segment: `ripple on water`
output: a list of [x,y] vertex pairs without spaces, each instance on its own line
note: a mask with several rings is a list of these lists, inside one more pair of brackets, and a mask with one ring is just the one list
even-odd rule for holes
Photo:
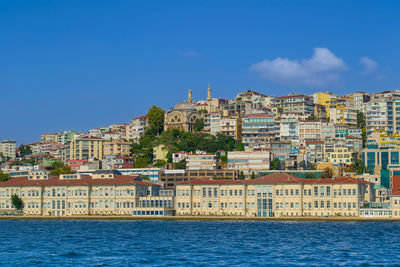
[[400,265],[400,258],[397,247],[400,242],[400,224],[389,222],[303,222],[195,221],[33,221],[1,220],[0,225],[0,241],[3,248],[0,252],[0,264],[8,266],[34,266],[41,265],[74,266],[78,265],[97,266],[130,266],[134,265],[155,266],[171,266],[240,265],[244,266],[285,265],[323,266],[328,265]]

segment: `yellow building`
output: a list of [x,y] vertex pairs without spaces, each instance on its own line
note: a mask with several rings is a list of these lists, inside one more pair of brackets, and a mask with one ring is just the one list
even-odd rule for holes
[[286,173],[276,173],[250,180],[222,180],[200,179],[184,182],[177,185],[176,206],[176,215],[208,215],[213,216],[230,215],[252,217],[311,216],[359,216],[360,203],[373,201],[373,195],[370,200],[366,198],[366,192],[373,190],[373,184],[348,177],[341,177],[333,179],[302,179]]
[[131,143],[127,141],[121,140],[114,140],[110,141],[104,141],[103,146],[104,156],[111,155],[121,156],[125,156],[130,154],[130,147]]
[[325,106],[326,108],[327,117],[330,117],[330,109],[332,108],[336,108],[337,103],[338,101],[337,100],[338,96],[330,93],[324,92],[318,92],[313,94],[314,99],[314,103],[317,104]]
[[400,218],[400,192],[393,192],[391,196],[391,206],[393,211],[392,216],[395,217]]
[[166,159],[168,152],[167,148],[163,145],[159,145],[159,146],[153,148],[153,161],[154,163],[158,161],[166,160]]
[[353,159],[352,152],[351,153],[347,147],[339,146],[335,146],[333,152],[329,152],[328,155],[328,161],[331,163],[343,163],[349,165],[352,163]]
[[400,135],[396,133],[392,135],[390,135],[380,134],[379,139],[379,143],[380,147],[387,147],[396,148],[400,148]]
[[11,211],[15,210],[11,203],[11,196],[14,194],[18,195],[23,201],[24,205],[22,210],[24,214],[29,215],[63,216],[84,215],[172,215],[173,205],[173,191],[169,190],[160,190],[161,185],[143,181],[140,177],[134,176],[115,176],[111,173],[98,173],[91,176],[85,176],[78,174],[72,174],[56,176],[32,176],[20,178],[14,178],[8,181],[0,183],[0,209],[3,211]]
[[331,122],[335,124],[339,124],[347,126],[349,128],[356,128],[357,126],[357,110],[352,108],[350,108],[345,105],[337,105],[336,108],[330,108],[329,117]]
[[43,135],[40,138],[41,143],[56,143],[58,138],[58,134],[56,133],[47,133]]
[[103,160],[103,145],[104,139],[99,138],[90,136],[85,136],[87,137],[81,137],[73,139],[70,143],[70,160],[87,160],[92,158],[94,159]]

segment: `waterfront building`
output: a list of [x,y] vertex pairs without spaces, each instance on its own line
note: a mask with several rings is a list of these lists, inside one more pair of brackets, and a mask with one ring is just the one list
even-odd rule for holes
[[0,155],[1,153],[4,157],[8,157],[11,159],[15,159],[16,157],[16,141],[12,140],[3,140],[1,141],[0,142]]
[[28,215],[68,216],[79,215],[172,215],[174,198],[173,192],[166,192],[162,193],[161,185],[144,181],[140,177],[130,176],[116,176],[112,173],[101,173],[90,176],[86,176],[79,174],[66,174],[58,176],[50,176],[46,173],[36,173],[27,177],[19,178],[14,178],[8,181],[0,183],[0,209],[4,211],[10,211],[14,209],[11,203],[11,196],[14,194],[18,195],[24,202],[23,213]]
[[262,172],[268,171],[270,167],[271,155],[271,151],[256,151],[252,152],[246,151],[235,151],[233,152],[228,152],[228,169],[236,170],[243,173],[246,178],[250,178],[253,172],[256,175]]
[[121,169],[117,169],[115,170],[122,174],[120,175],[133,176],[137,176],[148,177],[152,183],[160,183],[159,176],[160,172],[162,169],[160,168],[152,167],[150,168],[130,168],[124,169],[126,168]]
[[231,215],[253,217],[311,216],[359,216],[360,207],[363,203],[374,201],[374,194],[367,195],[366,190],[373,192],[373,184],[348,177],[340,177],[332,179],[304,179],[285,173],[276,173],[250,180],[225,180],[199,179],[178,184],[176,190],[176,215]]
[[162,184],[164,189],[175,190],[176,185],[185,181],[189,181],[194,180],[200,178],[205,178],[226,179],[233,180],[239,178],[239,171],[231,169],[204,170],[191,170],[176,169],[172,170],[160,170],[159,177],[159,183]]

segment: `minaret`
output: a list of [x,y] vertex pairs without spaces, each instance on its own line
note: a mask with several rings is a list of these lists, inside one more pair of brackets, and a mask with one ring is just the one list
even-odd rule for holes
[[193,103],[192,96],[192,90],[189,90],[188,95],[188,103]]
[[207,101],[211,101],[212,100],[211,95],[211,89],[209,84],[208,86],[208,92]]

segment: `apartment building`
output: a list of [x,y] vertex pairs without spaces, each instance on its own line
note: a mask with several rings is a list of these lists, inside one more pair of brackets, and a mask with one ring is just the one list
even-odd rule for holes
[[299,113],[305,115],[309,117],[314,116],[313,98],[309,96],[292,94],[293,95],[278,97],[271,100],[271,105],[277,108],[281,108],[283,112],[292,112]]
[[8,157],[11,159],[15,159],[16,157],[16,141],[10,140],[2,140],[4,141],[0,141],[0,155],[1,153],[4,157]]
[[339,124],[344,125],[349,128],[353,128],[357,127],[357,110],[344,105],[339,105],[335,108],[331,108],[330,111],[330,122],[334,123],[335,124]]
[[252,152],[242,151],[236,151],[234,152],[228,152],[228,169],[236,170],[243,173],[246,178],[250,178],[253,172],[256,175],[262,172],[268,171],[270,167],[271,155],[271,151],[256,151]]
[[266,147],[266,142],[277,139],[279,132],[279,123],[275,122],[275,117],[264,114],[249,114],[242,117],[242,141],[247,149],[258,148],[262,148]]
[[146,116],[140,116],[132,119],[130,123],[126,126],[126,139],[131,140],[131,139],[135,142],[139,142],[140,139],[144,134],[148,127],[148,117]]
[[69,157],[68,159],[73,160],[80,160],[85,159],[87,160],[92,158],[102,160],[104,155],[103,151],[103,147],[104,139],[91,136],[83,136],[74,139],[70,142]]
[[121,140],[113,140],[111,141],[104,141],[103,144],[103,155],[106,156],[114,155],[115,156],[123,156],[130,155],[130,147],[131,143],[127,141]]
[[360,205],[366,202],[374,201],[374,194],[369,194],[365,192],[373,192],[373,184],[363,181],[348,177],[342,177],[331,179],[304,179],[285,173],[276,173],[250,180],[224,180],[200,179],[184,182],[177,185],[176,210],[176,215],[212,215],[216,216],[231,215],[251,217],[316,216],[359,216]]
[[24,214],[29,215],[65,216],[82,215],[172,215],[174,198],[172,192],[162,192],[161,185],[143,181],[140,177],[130,176],[116,176],[111,173],[101,173],[90,176],[85,176],[78,174],[68,174],[57,176],[48,176],[47,174],[35,175],[29,175],[28,177],[16,178],[0,183],[0,206],[2,210],[12,210],[14,209],[11,203],[11,196],[15,194],[22,198],[24,205],[23,210]]

